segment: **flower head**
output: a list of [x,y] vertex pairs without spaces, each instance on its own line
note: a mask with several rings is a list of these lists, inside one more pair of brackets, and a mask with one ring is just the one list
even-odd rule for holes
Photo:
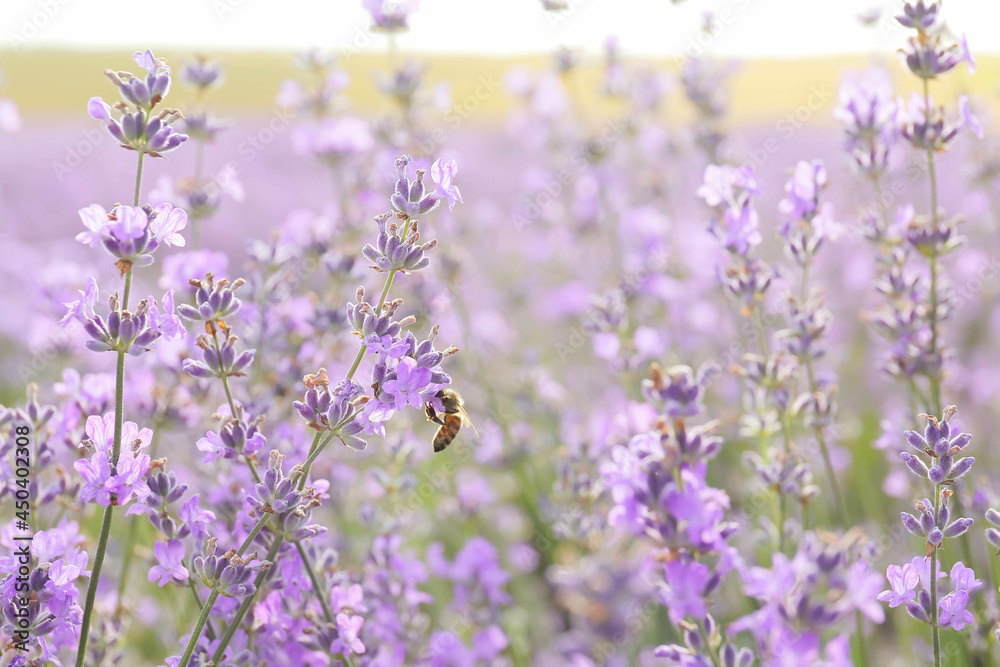
[[365,654],[366,648],[359,638],[361,629],[364,624],[364,619],[360,616],[343,613],[337,613],[336,619],[338,634],[338,638],[334,640],[331,646],[331,651],[350,655],[351,653],[358,654]]
[[119,258],[119,268],[126,270],[130,265],[145,266],[153,262],[152,253],[162,244],[169,246],[185,246],[185,241],[180,232],[187,226],[187,212],[165,203],[155,208],[118,205],[109,212],[99,205],[94,204],[78,211],[86,230],[77,235],[76,241],[92,247],[101,245],[112,255]]
[[410,14],[417,9],[420,0],[363,0],[363,5],[370,13],[374,22],[374,29],[383,32],[396,32],[408,30],[408,19]]

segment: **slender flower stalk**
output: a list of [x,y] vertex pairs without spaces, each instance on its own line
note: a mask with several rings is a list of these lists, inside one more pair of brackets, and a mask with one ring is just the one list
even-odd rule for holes
[[[98,586],[105,556],[110,538],[115,505],[112,504],[105,508],[90,580],[83,610],[83,621],[77,653],[76,667],[83,667],[85,663],[87,646]],[[121,444],[124,410],[125,348],[117,351],[115,382],[114,436],[111,463],[117,467],[121,452]],[[125,274],[125,284],[122,302],[122,310],[128,310],[133,271],[131,264]],[[133,206],[138,206],[141,184],[143,157],[145,153],[139,152]],[[127,567],[123,567],[123,579]]]
[[814,434],[820,449],[828,482],[833,492],[835,514],[841,525],[848,525],[847,511],[830,455],[826,431],[833,423],[836,385],[830,382],[820,383],[815,370],[815,361],[826,354],[822,339],[833,317],[824,305],[822,293],[812,289],[809,281],[810,273],[816,254],[837,228],[830,203],[820,199],[827,182],[826,168],[821,161],[803,162],[797,164],[785,188],[787,195],[778,207],[787,218],[781,229],[786,255],[802,269],[798,299],[789,295],[789,328],[776,334],[787,352],[795,357],[805,369],[808,393],[796,400],[792,411],[798,413],[805,407],[810,412],[803,418]]
[[[929,294],[930,303],[929,316],[929,324],[931,336],[930,347],[930,353],[933,358],[941,355],[938,346],[938,325],[939,303],[938,280],[938,249],[936,245],[931,245],[929,252],[930,289]],[[938,229],[938,213],[937,186],[935,166],[935,149],[929,146],[926,152],[929,183],[930,211],[931,225],[932,229]],[[941,371],[939,369],[930,375],[930,395],[932,408],[935,414],[941,413]],[[932,106],[929,90],[929,78],[923,78],[924,109],[926,122],[929,126],[932,122],[931,113]]]
[[[222,591],[220,587],[214,587],[202,608],[188,643],[179,663],[179,667],[187,667],[208,620],[209,616],[216,601]],[[272,515],[264,512],[244,541],[236,551],[236,557],[242,557],[257,536],[265,526]],[[261,572],[266,573],[268,568],[263,568]],[[271,562],[269,558],[263,562]]]
[[[211,659],[214,664],[221,664],[226,649],[234,636],[249,608],[252,596],[244,599],[237,611],[232,621],[220,639]],[[274,538],[265,558],[267,562],[275,562],[282,542],[279,538]],[[258,572],[254,585],[257,590],[261,588],[268,574],[267,570]]]
[[[93,245],[100,239],[107,250],[120,258],[116,264],[124,277],[122,300],[112,299],[113,311],[108,320],[116,325],[110,330],[101,321],[91,318],[92,304],[84,314],[74,313],[74,317],[86,316],[92,329],[88,331],[99,345],[91,349],[116,350],[114,432],[110,455],[110,466],[117,471],[121,459],[124,410],[125,353],[140,354],[145,350],[144,345],[162,334],[153,330],[144,335],[130,326],[136,337],[124,340],[122,325],[125,321],[146,323],[146,300],[133,315],[129,309],[134,266],[152,262],[150,254],[160,242],[182,245],[183,239],[179,233],[186,223],[186,216],[163,207],[150,211],[139,209],[144,161],[146,153],[157,156],[180,145],[187,137],[176,133],[168,125],[181,114],[175,110],[167,110],[151,121],[151,111],[162,99],[169,87],[169,69],[163,60],[156,60],[150,51],[134,53],[133,59],[148,72],[145,81],[125,72],[108,74],[127,102],[120,104],[124,114],[120,122],[112,119],[108,105],[98,98],[93,98],[88,105],[92,116],[105,122],[114,137],[138,153],[132,208],[128,211],[119,206],[117,216],[104,216],[103,208],[93,207],[80,215],[91,231],[78,235],[78,240]],[[87,658],[87,649],[98,586],[109,541],[117,498],[113,495],[105,508],[85,603],[76,660],[77,667],[83,667]],[[86,299],[82,296],[76,307],[83,307]],[[134,106],[134,112],[128,111],[128,102]],[[96,284],[92,298],[96,302]],[[171,322],[171,326],[176,333],[177,325]]]
[[950,405],[944,410],[941,418],[924,414],[927,425],[923,434],[907,430],[904,435],[911,450],[901,452],[900,456],[908,469],[920,478],[930,482],[933,498],[915,502],[916,514],[901,513],[902,523],[909,532],[925,540],[926,556],[915,558],[910,565],[890,565],[887,574],[891,588],[878,596],[879,600],[889,602],[891,608],[905,603],[908,614],[931,625],[933,656],[935,667],[941,666],[941,644],[940,633],[942,625],[960,631],[973,616],[964,609],[970,594],[981,582],[970,583],[974,578],[973,570],[958,562],[952,569],[950,575],[954,585],[954,591],[940,598],[938,580],[946,575],[939,568],[940,562],[939,553],[947,539],[957,538],[966,533],[973,523],[971,518],[952,518],[948,504],[957,481],[970,471],[975,461],[973,457],[959,458],[972,439],[972,435],[953,432],[951,421],[958,409]]
[[[939,215],[935,155],[944,151],[958,129],[946,126],[930,97],[930,80],[953,69],[961,62],[967,61],[971,72],[974,68],[974,61],[963,37],[958,45],[944,45],[945,35],[939,15],[940,2],[906,2],[903,15],[896,17],[900,24],[916,31],[902,51],[907,66],[922,82],[922,99],[912,100],[899,132],[915,147],[926,153],[929,184],[930,210],[926,220],[912,219],[904,233],[908,242],[928,259],[929,283],[927,323],[929,334],[924,371],[928,379],[930,405],[934,415],[944,415],[939,425],[932,416],[927,438],[940,431],[942,437],[947,436],[948,421],[954,412],[953,406],[942,410],[941,387],[944,357],[940,339],[941,298],[939,280],[939,256],[957,247],[961,241],[953,233],[957,220],[942,222]],[[939,562],[938,539],[928,539],[929,571],[929,608],[923,610],[931,625],[934,666],[941,667],[941,648],[937,581]],[[936,464],[928,475],[934,489],[930,507],[936,518],[946,507],[952,489],[942,492],[942,482],[950,480],[952,453],[933,449]],[[923,468],[912,455],[904,455],[910,468],[919,474]],[[967,526],[959,532],[947,537],[955,537],[966,532]],[[972,458],[965,460],[971,467]]]

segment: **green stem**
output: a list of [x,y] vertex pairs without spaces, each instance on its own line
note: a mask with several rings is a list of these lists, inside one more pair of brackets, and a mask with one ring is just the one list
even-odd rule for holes
[[[934,667],[941,667],[940,630],[938,623],[938,613],[937,572],[938,558],[936,546],[932,546],[931,561],[929,575],[929,582],[931,601],[931,616],[932,640],[934,659]],[[939,507],[941,486],[935,485],[934,497],[933,504],[934,516],[937,516]]]
[[[217,589],[213,589],[208,599],[202,607],[201,612],[179,663],[179,667],[187,667],[204,629],[208,621],[209,616],[220,593]],[[271,514],[263,513],[260,518],[239,548],[236,555],[242,556],[270,518]],[[268,570],[261,570],[260,574],[264,574]],[[274,541],[278,543],[278,537]]]
[[868,663],[866,643],[862,616],[860,611],[855,611],[856,631],[856,636],[857,640],[856,645],[857,661],[856,667],[868,667]]
[[354,360],[348,372],[347,377],[348,380],[352,379],[355,373],[356,373],[365,354],[367,347],[366,345],[362,344],[358,351]]
[[786,495],[779,490],[777,490],[778,499],[777,518],[778,548],[779,553],[784,553],[784,530],[786,502]]
[[252,460],[248,458],[244,458],[253,477],[256,483],[260,483],[262,480]]
[[[937,547],[933,545],[931,557],[930,578],[932,641],[935,667],[941,667],[940,630],[938,623],[937,567],[938,563]],[[929,322],[931,330],[931,355],[938,354],[938,330],[937,250],[932,247],[930,259],[930,305]],[[937,230],[937,191],[934,152],[931,148],[927,151],[930,188],[930,216],[933,229]],[[941,373],[939,368],[930,376],[930,391],[933,410],[935,415],[941,415],[940,381]],[[923,78],[923,87],[926,119],[930,124],[932,116],[929,91],[929,79]],[[933,507],[936,516],[940,505],[941,485],[935,485]]]
[[[116,499],[112,498],[112,503],[105,509],[92,571],[85,602],[76,662],[76,667],[84,667],[89,634],[100,576],[109,541]],[[115,419],[114,436],[112,452],[112,463],[116,466],[120,455],[123,419],[125,350],[117,351]],[[130,285],[131,269],[126,274],[126,286]]]
[[[217,637],[217,636],[210,620],[206,622],[205,631],[206,636],[210,641],[214,641]],[[201,609],[203,605],[201,598],[197,591],[196,587],[193,585],[187,586],[191,591],[194,598],[199,609]],[[182,560],[182,565],[186,567],[186,563]]]
[[254,540],[266,524],[271,515],[266,513],[262,513],[260,518],[237,551],[237,556],[242,556],[250,546]]
[[[84,667],[90,628],[99,580],[110,536],[114,510],[116,500],[113,497],[112,502],[105,510],[86,597],[76,660],[76,667]],[[115,424],[111,463],[117,465],[120,456],[123,420],[125,350],[117,350],[116,375]],[[144,153],[139,152],[134,191],[133,206],[139,205],[144,157]],[[130,266],[125,275],[125,281],[121,309],[126,311],[129,303],[133,273]]]
[[769,344],[767,338],[767,334],[760,310],[760,305],[753,307],[752,316],[752,320],[755,330],[756,335],[758,336],[761,355],[766,358],[769,357]]
[[[377,305],[375,309],[376,316],[380,313],[384,305],[395,276],[396,270],[394,269],[389,272]],[[362,344],[348,372],[347,377],[348,380],[352,379],[354,375],[357,371],[366,352],[367,346]],[[402,232],[402,237],[405,239],[408,233],[411,219],[407,217]]]
[[124,369],[126,352],[120,349],[117,353],[116,376],[116,392],[114,436],[112,452],[112,464],[117,465],[120,456],[123,424],[124,390]]
[[[229,384],[227,375],[224,373],[220,376],[222,381],[222,382],[233,419],[237,419],[238,418],[236,409]],[[222,351],[218,339],[218,335],[214,324],[212,324],[212,332],[214,345],[218,359],[222,360]]]
[[[938,314],[939,300],[937,278],[937,247],[932,247],[930,258],[930,306],[929,321],[931,332],[931,342],[930,353],[935,356],[938,352]],[[933,149],[928,149],[927,153],[930,194],[930,216],[932,227],[936,231],[938,224],[938,207],[935,159]],[[930,378],[930,391],[935,415],[940,415],[942,407],[940,393],[941,370],[937,369]],[[925,115],[928,125],[932,122],[931,102],[929,92],[929,80],[925,78],[923,82],[923,88],[925,107]]]
[[304,464],[301,475],[298,481],[297,488],[301,491],[305,486],[311,466],[310,457],[312,457],[314,452],[319,445],[321,436],[321,432],[317,432],[311,445],[307,459],[308,465]]
[[131,268],[129,268],[125,275],[124,287],[123,292],[121,307],[122,310],[127,310],[129,303],[132,284],[133,272]]
[[[846,507],[837,481],[836,474],[832,465],[829,451],[823,431],[822,426],[816,426],[815,431],[816,437],[819,444],[828,481],[832,489],[835,501],[835,512],[840,522],[844,525]],[[813,371],[811,360],[807,360],[806,364],[807,376],[810,391],[815,398],[818,388]]]
[[[1000,590],[997,589],[1000,587],[1000,567],[998,567],[998,557],[991,552],[988,558],[991,576],[991,588],[994,594],[994,599],[1000,602]],[[993,654],[995,643],[992,638],[988,638],[987,643],[987,649],[990,662],[993,663]]]
[[308,457],[303,465],[299,480],[297,480],[297,484],[304,484],[304,480],[308,475],[309,470],[316,459],[330,441],[335,437],[335,433],[331,433],[316,446],[312,447]]
[[[930,283],[930,310],[931,344],[930,351],[932,355],[938,354],[937,316],[938,306],[937,271],[937,259],[936,250],[932,250],[930,261],[930,270],[931,274]],[[942,407],[941,403],[940,390],[941,369],[937,368],[930,377],[930,400],[935,415],[940,415]]]
[[201,612],[193,630],[191,637],[180,660],[179,667],[187,667],[199,640],[202,632],[207,622],[212,609],[216,601],[220,594],[218,590],[212,590],[206,602],[202,607]]
[[711,658],[712,662],[715,667],[722,667],[722,664],[718,655],[715,649],[711,644],[706,631],[705,631],[703,623],[699,622],[698,627],[699,633],[705,646],[708,651]]
[[133,206],[139,206],[141,190],[141,186],[145,153],[140,150],[139,154],[135,181],[133,203]]
[[[835,512],[840,523],[846,525],[845,516],[846,509],[833,466],[830,457],[828,448],[822,426],[817,425],[814,430],[821,452],[828,481],[832,489],[835,502]],[[800,299],[804,307],[809,294],[809,277],[812,258],[810,254],[806,259],[802,273],[800,292]],[[818,385],[816,381],[812,357],[807,357],[804,362],[806,370],[809,391],[815,401],[818,393]]]
[[1000,602],[1000,566],[998,566],[998,562],[1000,562],[1000,557],[991,555],[990,560],[990,569],[992,580],[992,589],[999,604]]
[[96,595],[97,587],[110,534],[113,515],[114,505],[110,505],[105,510],[102,522],[97,551],[92,571],[85,602],[81,631],[76,660],[76,667],[84,667],[90,627]]
[[134,545],[138,528],[138,516],[132,516],[129,521],[129,527],[124,550],[118,589],[115,617],[120,619],[123,611],[123,599],[127,582],[128,573],[134,554]]
[[313,587],[314,592],[322,608],[325,619],[331,625],[335,623],[334,616],[327,602],[316,573],[312,564],[304,547],[300,541],[294,541],[297,550],[303,562],[304,567]]
[[[232,622],[223,634],[212,657],[212,663],[220,664],[225,651],[247,612],[254,596],[252,595],[244,598]],[[280,535],[276,535],[265,558],[273,563],[283,539]],[[255,580],[255,586],[259,591],[269,570],[261,570]],[[183,662],[180,667],[184,667]]]
[[[205,142],[201,140],[197,140],[195,150],[195,163],[194,184],[196,189],[200,191],[202,186],[203,174],[203,162],[204,146]],[[191,212],[190,218],[191,224],[191,241],[192,249],[197,250],[200,245],[200,213],[196,210]]]
[[888,225],[888,214],[885,199],[882,195],[880,181],[880,174],[877,172],[872,175],[872,179],[871,179],[876,195],[876,202],[879,208],[880,222],[880,230],[883,231],[887,229]]

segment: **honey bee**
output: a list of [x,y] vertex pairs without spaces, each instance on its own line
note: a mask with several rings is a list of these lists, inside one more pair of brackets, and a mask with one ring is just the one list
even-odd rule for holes
[[457,435],[463,424],[468,424],[478,436],[478,432],[464,408],[464,402],[462,398],[456,391],[449,389],[440,389],[435,396],[440,399],[444,408],[444,412],[438,412],[430,403],[426,403],[425,410],[428,420],[441,425],[434,438],[433,443],[435,453],[442,451],[450,445]]

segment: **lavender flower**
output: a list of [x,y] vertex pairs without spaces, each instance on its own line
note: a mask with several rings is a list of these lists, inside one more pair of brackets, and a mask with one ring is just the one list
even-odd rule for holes
[[120,351],[139,356],[150,350],[149,346],[159,338],[176,339],[186,334],[183,326],[174,311],[172,290],[162,298],[163,311],[158,310],[157,303],[152,297],[141,301],[134,311],[122,310],[117,293],[109,301],[109,314],[107,319],[95,312],[95,305],[99,295],[96,282],[91,279],[85,292],[79,292],[78,301],[66,303],[67,312],[60,322],[65,326],[71,319],[79,321],[90,338],[85,345],[92,351]]
[[417,8],[420,0],[363,0],[363,5],[370,13],[374,22],[374,30],[390,33],[408,30],[408,18]]
[[190,358],[183,362],[183,370],[192,376],[201,378],[216,377],[240,377],[245,375],[245,371],[253,362],[256,352],[252,349],[237,351],[238,337],[229,330],[225,329],[226,334],[220,344],[204,334],[199,334],[196,340],[196,344],[202,351],[202,361]]
[[180,583],[187,580],[189,575],[188,569],[183,564],[185,556],[185,551],[183,543],[176,539],[172,539],[167,542],[158,541],[154,546],[154,552],[157,562],[149,571],[149,581],[157,581],[159,587],[163,587],[172,581]]
[[92,117],[105,123],[109,132],[123,147],[156,157],[175,149],[187,139],[187,135],[178,133],[170,126],[173,122],[183,117],[179,110],[167,108],[155,115],[151,112],[168,93],[170,86],[170,70],[164,59],[156,59],[150,50],[133,54],[133,60],[147,71],[144,79],[127,72],[115,72],[107,69],[105,73],[119,89],[124,101],[116,103],[114,107],[122,114],[117,120],[111,115],[111,107],[99,97],[92,98],[88,103],[88,111]]
[[704,364],[696,373],[688,366],[676,366],[665,371],[657,364],[653,364],[650,369],[650,378],[642,381],[642,391],[645,398],[652,404],[663,411],[668,418],[689,417],[695,416],[703,410],[702,400],[708,383],[718,371],[718,367],[712,364]]
[[194,557],[193,566],[194,571],[206,586],[224,596],[240,598],[251,596],[256,592],[256,586],[250,581],[259,571],[269,569],[272,564],[268,561],[258,561],[256,553],[243,557],[239,556],[234,548],[219,556],[215,556],[217,539],[211,538],[206,541],[204,552]]
[[119,205],[108,212],[101,206],[94,204],[78,212],[87,230],[78,234],[75,240],[91,247],[101,245],[112,255],[119,258],[118,266],[124,272],[132,265],[147,266],[153,262],[152,254],[161,244],[184,247],[185,241],[180,233],[187,225],[187,213],[166,203],[154,208],[147,206],[143,208]]
[[379,232],[376,246],[367,243],[362,250],[365,257],[373,262],[372,268],[381,273],[392,271],[412,272],[426,268],[431,263],[426,253],[437,245],[437,240],[417,245],[420,238],[417,221],[411,221],[406,238],[402,238],[402,231],[396,222],[392,222],[387,228],[386,223],[392,217],[391,213],[374,217]]
[[862,172],[877,177],[888,169],[889,152],[898,135],[896,120],[898,108],[892,97],[891,82],[886,71],[877,69],[866,72],[863,76],[847,80],[841,87],[839,94],[840,105],[834,112],[835,117],[844,125],[847,136],[847,149]]
[[396,158],[397,183],[391,201],[395,210],[409,218],[415,218],[436,209],[444,199],[449,202],[449,208],[453,211],[455,203],[462,202],[460,191],[452,182],[458,170],[457,164],[453,159],[444,164],[440,158],[432,164],[431,175],[436,187],[429,193],[425,191],[423,179],[426,172],[421,169],[416,170],[416,180],[410,181],[407,176],[408,165],[411,161],[409,154]]
[[[934,625],[936,643],[938,626],[961,630],[973,618],[964,608],[968,601],[968,593],[981,585],[972,569],[958,561],[950,572],[954,591],[938,598],[938,580],[946,575],[938,569],[937,551],[943,547],[945,541],[965,534],[974,522],[971,518],[952,518],[949,504],[955,481],[970,470],[975,458],[967,457],[955,460],[955,456],[963,451],[971,440],[971,434],[952,433],[951,420],[958,410],[953,405],[945,409],[942,420],[930,415],[920,415],[928,421],[923,435],[913,431],[905,431],[907,443],[918,453],[901,452],[901,456],[912,473],[931,482],[934,497],[915,502],[916,514],[901,513],[902,523],[909,532],[926,540],[927,557],[914,559],[910,565],[891,566],[887,572],[891,588],[878,596],[880,600],[889,602],[891,607],[904,603],[909,614],[918,620]],[[930,465],[923,459],[928,456]],[[950,487],[942,490],[943,484]]]
[[81,499],[85,502],[94,502],[104,507],[112,505],[125,505],[134,497],[140,500],[151,494],[144,478],[151,465],[150,455],[139,453],[148,443],[153,433],[148,429],[139,430],[134,422],[125,422],[122,427],[122,442],[128,446],[120,455],[116,464],[111,459],[114,424],[114,415],[110,413],[101,418],[94,416],[87,419],[87,433],[90,439],[84,442],[84,450],[92,452],[86,458],[76,461],[73,466],[83,477],[85,484],[81,492]]
[[115,106],[123,112],[117,119],[111,114],[111,109],[99,96],[89,100],[88,109],[90,117],[104,122],[110,134],[119,142],[122,147],[155,157],[163,157],[163,154],[178,148],[189,137],[176,131],[171,125],[184,116],[176,109],[165,109],[158,114],[147,118],[143,111],[128,112],[125,108]]
[[970,75],[975,71],[975,60],[970,51],[964,35],[960,39],[957,44],[944,44],[943,31],[936,29],[935,22],[939,3],[935,2],[928,6],[923,6],[923,0],[918,0],[916,5],[908,1],[904,7],[904,16],[896,17],[900,24],[917,30],[917,35],[909,38],[906,45],[901,51],[905,63],[911,72],[922,79],[928,80],[950,71],[961,63],[967,62]]
[[231,283],[227,280],[223,279],[216,282],[213,276],[209,271],[202,280],[191,279],[189,285],[194,288],[195,305],[181,304],[177,309],[178,314],[187,319],[205,322],[230,319],[238,312],[241,306],[241,301],[235,296],[235,292],[246,283],[242,278]]
[[197,441],[196,446],[199,450],[205,452],[204,463],[222,459],[235,459],[240,455],[251,456],[262,449],[266,443],[266,439],[262,431],[263,415],[247,422],[241,418],[224,417],[217,433],[213,431],[207,432],[205,437]]
[[211,87],[221,85],[224,75],[222,67],[219,63],[212,62],[202,56],[181,66],[180,77],[183,82],[201,92]]
[[[304,380],[307,389],[303,400],[292,404],[309,427],[317,431],[329,431],[334,435],[342,439],[347,446],[358,451],[364,450],[368,443],[358,435],[366,430],[363,415],[371,416],[370,412],[362,413],[359,409],[360,402],[359,397],[363,395],[363,387],[347,379],[340,382],[331,393],[325,369],[321,368],[316,374],[307,375]],[[373,405],[380,405],[379,401],[367,401]],[[380,417],[381,422],[392,414]]]

